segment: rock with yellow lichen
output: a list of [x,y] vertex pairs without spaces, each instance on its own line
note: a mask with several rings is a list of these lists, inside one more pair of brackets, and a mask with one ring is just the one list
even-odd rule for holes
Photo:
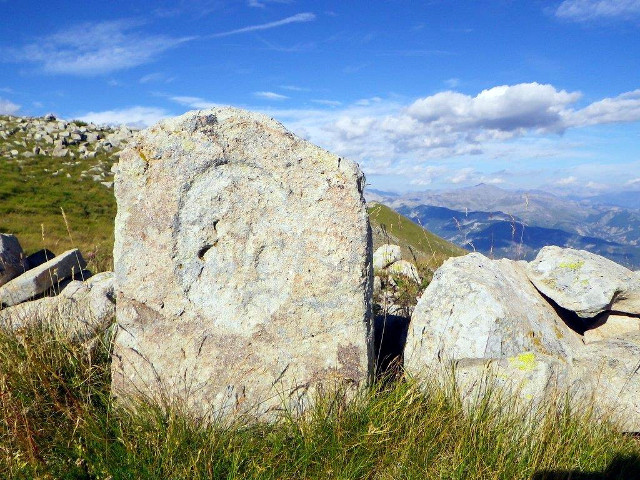
[[611,311],[640,316],[640,277],[630,270],[608,259],[586,251],[551,246],[547,246],[540,251],[535,260],[527,264],[527,273],[530,280],[540,292],[560,307],[574,312],[581,318],[590,319],[604,312]]

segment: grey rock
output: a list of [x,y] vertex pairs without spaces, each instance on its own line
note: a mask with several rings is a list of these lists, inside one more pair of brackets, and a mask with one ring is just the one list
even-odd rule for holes
[[573,396],[576,400],[588,405],[593,404],[600,414],[618,424],[623,430],[631,432],[640,432],[640,332],[607,339],[587,345],[574,360],[570,373],[570,382]]
[[26,269],[25,259],[22,248],[17,238],[12,234],[0,234],[0,286],[1,286],[23,273]]
[[556,401],[561,393],[568,391],[568,364],[539,353],[524,352],[520,354],[505,358],[464,358],[449,364],[432,366],[431,375],[445,384],[453,379],[464,404],[471,405],[489,395],[512,401],[519,400],[514,406],[518,408],[524,407],[523,412],[532,410],[546,400]]
[[227,107],[189,113],[142,131],[121,154],[115,179],[117,206],[114,255],[117,299],[117,328],[112,369],[113,392],[122,399],[142,394],[161,400],[178,400],[198,415],[229,415],[245,413],[269,416],[285,403],[295,409],[306,405],[317,385],[362,384],[373,373],[370,316],[371,276],[371,239],[362,191],[365,180],[357,166],[290,134],[281,124],[265,116]]
[[54,329],[73,341],[81,343],[91,339],[96,333],[107,328],[115,319],[114,277],[112,272],[103,272],[92,277],[85,282],[77,281],[71,281],[57,297],[46,297],[0,310],[0,326],[5,329],[16,331],[22,328],[33,326],[43,326]]
[[398,245],[384,244],[379,247],[373,254],[373,265],[375,270],[383,269],[394,263],[402,259],[401,249]]
[[582,250],[567,249],[553,246],[543,248],[528,266],[527,273],[531,281],[539,291],[561,307],[574,312],[582,318],[590,319],[605,311],[615,311],[635,315],[640,314],[640,279],[632,271],[605,258]]
[[68,155],[69,151],[70,150],[63,148],[59,148],[61,147],[57,146],[55,147],[54,148],[52,154],[53,157],[65,157]]
[[420,283],[421,279],[418,271],[414,264],[405,260],[400,260],[391,264],[387,269],[390,274],[399,275],[403,276],[413,281],[413,282]]
[[584,347],[580,336],[565,324],[550,305],[544,300],[530,283],[521,265],[509,260],[491,260],[478,253],[472,253],[465,256],[448,259],[436,272],[432,281],[421,297],[413,313],[407,339],[405,354],[405,368],[419,376],[426,366],[436,362],[467,358],[506,358],[529,352],[552,357],[568,363],[577,349]]
[[597,317],[595,323],[591,324],[588,329],[584,332],[584,342],[588,344],[614,337],[622,337],[627,334],[640,332],[640,317],[636,316],[629,316],[618,314],[614,314],[607,312]]
[[33,298],[53,287],[65,279],[80,276],[82,269],[87,265],[78,249],[74,249],[68,251],[37,267],[27,271],[4,285],[0,289],[0,304],[6,307],[16,305]]

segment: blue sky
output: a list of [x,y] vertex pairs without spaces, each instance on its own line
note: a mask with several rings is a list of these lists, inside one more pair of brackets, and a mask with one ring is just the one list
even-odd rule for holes
[[329,1],[284,0],[63,1],[0,0],[0,113],[37,116],[52,112],[62,117],[143,126],[189,110],[227,104],[262,111],[280,120],[289,129],[332,151],[358,161],[374,188],[399,191],[459,187],[485,182],[508,188],[542,188],[559,192],[594,194],[609,190],[640,190],[640,0],[605,0]]

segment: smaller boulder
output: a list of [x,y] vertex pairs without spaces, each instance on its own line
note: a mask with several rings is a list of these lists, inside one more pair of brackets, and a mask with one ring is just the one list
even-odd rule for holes
[[421,283],[421,279],[417,269],[412,263],[405,260],[400,260],[390,265],[387,270],[390,274],[399,275],[403,276],[417,283]]
[[405,366],[408,371],[418,374],[431,364],[466,358],[504,358],[530,352],[555,358],[568,364],[576,350],[584,346],[579,334],[567,326],[550,305],[542,298],[529,281],[521,265],[510,260],[491,260],[477,252],[460,257],[449,258],[437,271],[432,281],[421,297],[412,315],[405,352]]
[[541,293],[561,307],[574,312],[583,319],[591,319],[606,311],[614,311],[634,315],[640,315],[640,278],[630,270],[605,258],[583,250],[566,249],[555,246],[547,246],[540,251],[535,260],[527,265],[527,274],[530,280]]
[[15,305],[34,298],[68,278],[81,277],[81,273],[86,265],[86,263],[78,249],[72,249],[35,268],[29,270],[1,287],[0,288],[0,305],[7,307]]
[[0,286],[5,284],[25,271],[26,267],[23,251],[18,240],[14,235],[8,234],[0,234]]
[[640,432],[640,332],[588,344],[577,356],[570,370],[572,395],[575,400],[584,402],[588,406],[594,406],[597,413],[617,423],[624,431],[633,432]]
[[73,281],[56,297],[46,297],[4,309],[0,311],[0,324],[3,328],[13,331],[32,326],[44,326],[54,329],[73,341],[81,343],[88,340],[98,331],[108,328],[111,324],[115,315],[114,277],[112,272],[104,272],[94,276],[85,282]]
[[385,244],[376,249],[373,255],[373,266],[375,270],[378,270],[386,268],[390,265],[402,259],[401,252],[401,247],[397,245]]

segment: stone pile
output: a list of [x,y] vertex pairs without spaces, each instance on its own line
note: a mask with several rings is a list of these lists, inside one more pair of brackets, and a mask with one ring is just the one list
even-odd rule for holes
[[[21,161],[38,156],[47,156],[60,159],[60,165],[66,165],[70,162],[96,159],[96,163],[82,173],[81,177],[88,177],[108,187],[112,187],[110,167],[117,159],[120,150],[130,141],[134,134],[133,130],[124,126],[117,129],[104,126],[99,126],[89,123],[60,120],[50,114],[40,118],[0,116],[0,157]],[[63,169],[59,169],[50,173],[57,176]],[[104,162],[103,158],[109,158],[111,162]]]
[[16,237],[8,234],[0,234],[0,327],[14,331],[29,325],[44,324],[60,329],[71,338],[78,341],[88,340],[97,328],[106,328],[113,319],[115,312],[113,297],[113,273],[107,272],[92,277],[90,272],[85,269],[86,263],[78,249],[72,249],[57,256],[47,250],[37,252],[29,256],[25,255]]
[[417,286],[421,284],[421,278],[416,266],[412,263],[402,259],[401,246],[389,244],[385,244],[377,248],[373,255],[374,279],[374,294],[375,302],[385,314],[396,315],[406,317],[410,317],[416,299],[412,302],[402,305],[400,299],[401,293],[398,287],[398,281],[408,282]]
[[405,370],[419,379],[455,365],[455,375],[463,395],[477,395],[485,385],[482,378],[490,373],[498,386],[529,400],[538,401],[566,391],[575,399],[594,403],[599,412],[612,415],[631,431],[640,431],[640,276],[607,259],[588,252],[556,247],[544,247],[532,263],[489,259],[478,253],[450,259],[438,270],[414,310],[408,330],[405,352]]

